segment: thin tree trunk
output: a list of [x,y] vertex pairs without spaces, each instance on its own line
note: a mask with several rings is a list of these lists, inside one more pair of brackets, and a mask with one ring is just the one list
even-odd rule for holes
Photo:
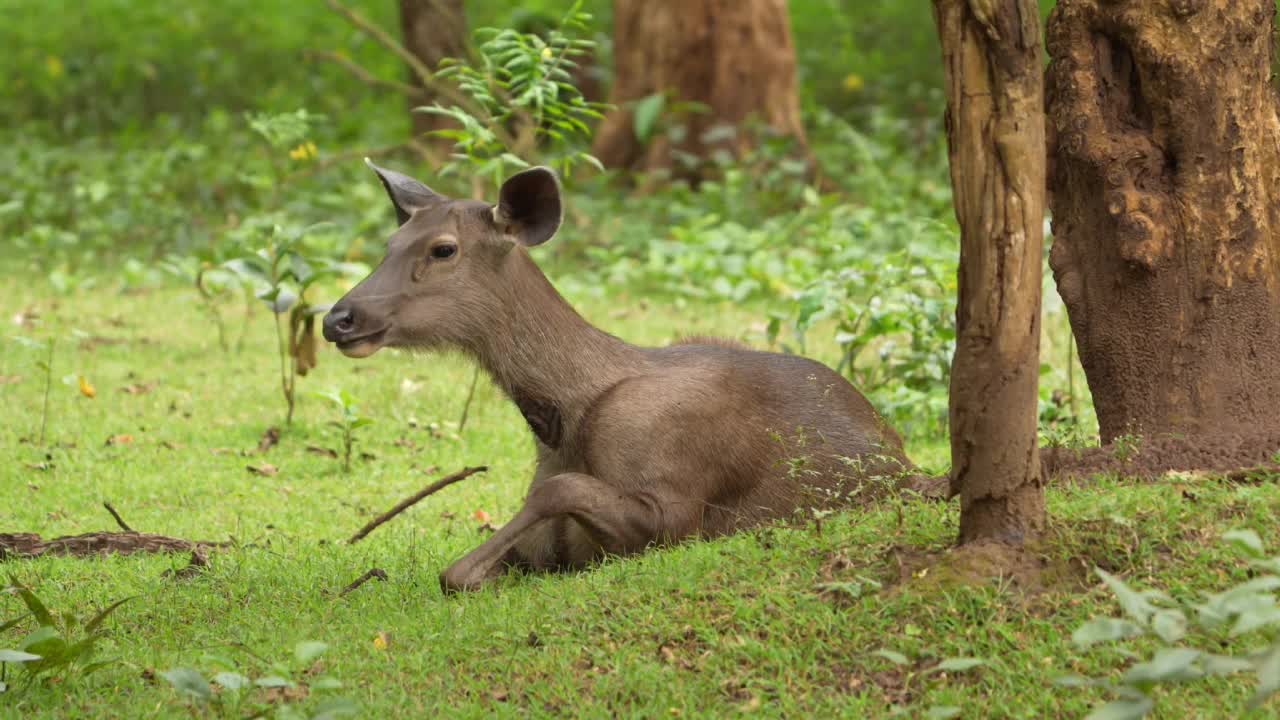
[[[462,0],[399,0],[399,5],[404,46],[429,68],[435,70],[442,59],[449,57],[462,58],[466,52],[466,23]],[[412,108],[433,103],[433,99],[416,74],[410,71],[409,76],[411,84],[424,90],[427,100],[409,99],[410,116],[414,135],[418,136],[431,131],[452,126],[453,120],[440,115],[412,112]],[[445,146],[449,141],[441,141]]]
[[1016,544],[1044,528],[1044,506],[1037,438],[1037,388],[1039,365],[1040,301],[1045,174],[1043,94],[1038,11],[1034,0],[934,0],[934,12],[942,48],[946,83],[948,144],[956,213],[961,229],[957,339],[949,394],[952,458],[951,492],[961,497],[960,543],[991,539]]
[[1050,17],[1048,91],[1050,183],[1055,239],[1050,262],[1070,318],[1094,401],[1104,443],[1126,434],[1195,438],[1198,445],[1216,438],[1280,433],[1280,234],[1280,124],[1276,94],[1271,83],[1275,4],[1272,0],[1105,0],[1061,0]]
[[[615,0],[614,29],[615,78],[609,101],[617,108],[606,116],[596,136],[593,152],[607,167],[649,170],[671,168],[683,176],[698,173],[694,165],[675,167],[680,157],[692,161],[709,157],[717,147],[740,153],[754,143],[744,122],[753,115],[772,131],[795,139],[807,154],[797,92],[796,61],[785,0]],[[682,130],[655,134],[652,138],[638,139],[632,109],[634,102],[663,91],[669,93],[664,120],[668,126],[682,126]],[[672,110],[682,104],[699,103],[706,111]],[[707,133],[719,126],[733,130]]]

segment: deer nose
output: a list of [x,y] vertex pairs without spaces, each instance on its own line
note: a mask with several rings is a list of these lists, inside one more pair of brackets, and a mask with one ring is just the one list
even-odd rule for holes
[[355,315],[349,308],[335,307],[326,314],[323,323],[323,336],[327,341],[335,342],[352,332],[355,327]]

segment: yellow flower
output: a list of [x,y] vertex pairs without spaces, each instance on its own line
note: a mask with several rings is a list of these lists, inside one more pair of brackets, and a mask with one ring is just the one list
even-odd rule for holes
[[82,395],[88,398],[92,399],[96,397],[96,390],[92,384],[83,376],[79,376],[78,379],[79,390]]
[[545,60],[550,60],[553,55],[552,51],[550,47],[544,47],[541,52],[541,57]]
[[388,634],[384,631],[380,631],[374,638],[373,643],[374,647],[379,650],[386,650],[389,644],[388,639]]
[[289,155],[293,160],[305,161],[316,157],[318,151],[315,142],[308,141],[301,144],[289,151]]
[[864,84],[863,78],[859,75],[855,73],[851,73],[843,79],[843,85],[846,90],[851,92],[855,92],[863,88]]
[[51,55],[46,57],[46,68],[49,76],[56,79],[62,76],[65,71],[64,65],[60,58],[56,56]]

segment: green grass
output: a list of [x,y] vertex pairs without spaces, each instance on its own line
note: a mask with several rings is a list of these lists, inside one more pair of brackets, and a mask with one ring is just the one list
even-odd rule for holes
[[[343,386],[377,422],[360,432],[358,450],[373,454],[344,476],[337,461],[306,451],[308,445],[336,448],[335,410],[324,400],[304,395],[294,425],[266,456],[244,455],[283,415],[268,317],[258,312],[243,353],[221,353],[187,290],[169,289],[123,295],[104,289],[52,300],[45,290],[8,277],[0,297],[6,320],[30,306],[42,313],[36,329],[4,331],[39,337],[60,333],[50,404],[48,456],[36,446],[43,387],[34,352],[4,338],[0,375],[21,377],[0,387],[5,420],[0,426],[0,532],[27,531],[51,536],[115,528],[100,503],[109,499],[135,529],[190,538],[240,540],[242,547],[215,553],[211,570],[181,583],[161,576],[186,562],[182,555],[7,561],[2,569],[30,585],[51,608],[83,614],[123,597],[138,596],[112,616],[100,656],[119,660],[101,672],[0,695],[2,717],[186,717],[189,706],[164,682],[145,679],[145,672],[187,665],[212,675],[220,655],[253,675],[306,639],[331,645],[321,662],[370,717],[533,715],[717,717],[753,710],[767,716],[884,717],[892,704],[909,705],[915,717],[934,705],[959,705],[965,717],[1077,717],[1101,698],[1096,692],[1055,687],[1052,678],[1067,673],[1104,674],[1127,663],[1114,651],[1075,652],[1068,637],[1090,615],[1118,613],[1114,601],[1082,572],[1094,563],[1180,597],[1223,588],[1246,577],[1245,563],[1217,539],[1225,530],[1248,526],[1276,547],[1280,487],[1181,478],[1145,485],[1104,478],[1092,486],[1048,492],[1055,530],[1041,551],[1071,580],[1027,601],[1005,583],[969,588],[927,574],[898,585],[897,556],[944,550],[957,533],[957,506],[900,499],[805,526],[775,528],[610,562],[581,574],[512,577],[487,592],[446,599],[437,586],[438,571],[486,537],[472,513],[484,509],[500,524],[515,513],[533,468],[533,445],[519,415],[483,380],[464,433],[454,432],[472,370],[459,358],[385,352],[359,363],[324,349],[318,370],[298,383],[302,393]],[[589,319],[633,341],[658,344],[688,331],[754,338],[756,313],[726,306],[672,309],[613,295],[580,303]],[[1242,706],[1252,689],[1242,680],[1216,680],[1160,696],[1163,717],[1211,717]],[[341,541],[370,518],[443,473],[479,463],[491,469],[428,499],[352,547]],[[895,581],[855,599],[822,593],[819,584],[861,576]],[[939,659],[980,656],[989,664],[958,676],[920,672]],[[390,575],[340,599],[337,590],[373,566]],[[943,443],[914,441],[912,455],[934,465],[946,464]],[[904,653],[914,662],[905,670],[872,653],[882,647]],[[61,378],[83,374],[98,390],[91,400]],[[16,597],[0,595],[0,621],[21,613]],[[279,466],[275,477],[254,476],[245,467],[263,461]],[[71,337],[76,329],[125,342],[93,344]],[[126,385],[156,383],[146,395],[119,392]],[[132,434],[130,444],[105,445],[108,436]],[[18,642],[12,632],[0,635],[0,648]]]

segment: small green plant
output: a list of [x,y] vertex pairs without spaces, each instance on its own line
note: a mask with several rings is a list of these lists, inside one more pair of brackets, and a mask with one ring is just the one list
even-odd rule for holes
[[44,356],[35,361],[36,366],[43,372],[44,378],[43,400],[42,401],[38,442],[39,447],[45,446],[53,366],[56,343],[56,338],[51,337],[48,341],[41,341],[23,336],[13,336],[14,341],[23,346],[36,351],[44,350]]
[[332,390],[324,393],[317,393],[317,396],[330,400],[340,411],[340,418],[330,423],[339,430],[343,446],[343,471],[349,474],[355,441],[355,432],[359,429],[373,423],[372,419],[360,415],[355,398],[345,390]]
[[1114,438],[1112,442],[1112,453],[1115,458],[1121,462],[1127,462],[1141,452],[1142,438],[1140,435],[1133,433],[1125,433]]
[[359,274],[366,269],[361,266],[337,262],[316,256],[308,250],[305,239],[318,225],[302,229],[265,222],[266,227],[260,228],[266,241],[259,250],[222,263],[219,267],[257,288],[255,294],[272,312],[276,331],[281,389],[287,408],[286,424],[290,425],[294,414],[296,380],[315,367],[317,359],[316,316],[326,312],[329,306],[312,304],[306,295],[317,281],[337,275]]
[[[488,179],[496,189],[510,170],[527,168],[536,157],[568,177],[573,167],[582,161],[603,170],[598,160],[577,145],[590,137],[589,123],[601,118],[603,105],[587,101],[573,84],[570,70],[576,66],[575,59],[594,49],[594,41],[569,34],[588,30],[591,16],[580,11],[581,1],[571,7],[558,26],[541,35],[512,29],[480,28],[475,33],[478,42],[475,60],[446,59],[434,77],[454,84],[459,92],[451,94],[452,105],[435,104],[417,110],[452,118],[460,127],[439,130],[434,133],[454,141],[455,154],[442,173],[467,173],[478,182]],[[472,192],[478,196],[485,188],[478,186]]]
[[278,661],[270,663],[263,674],[251,677],[241,672],[236,661],[220,656],[205,656],[206,661],[223,668],[208,678],[199,671],[189,667],[177,667],[159,674],[185,699],[202,708],[208,708],[225,717],[262,717],[274,703],[276,717],[325,720],[356,715],[360,709],[352,699],[344,697],[329,697],[305,711],[300,702],[315,692],[326,692],[343,688],[340,681],[328,675],[313,675],[317,659],[329,648],[324,642],[304,641],[295,646],[291,661]]
[[[220,258],[216,258],[211,254],[202,253],[197,255],[171,255],[160,263],[161,271],[196,289],[200,302],[200,309],[214,325],[220,347],[225,353],[235,349],[237,353],[242,349],[255,303],[253,279],[224,266]],[[235,344],[231,344],[227,323],[223,316],[222,306],[236,295],[242,296],[244,304],[243,323]]]
[[[1246,709],[1257,709],[1280,691],[1280,603],[1276,597],[1280,586],[1280,556],[1267,558],[1259,535],[1250,529],[1227,532],[1222,538],[1242,548],[1255,575],[1249,580],[1219,593],[1206,595],[1202,602],[1180,602],[1157,590],[1135,590],[1118,578],[1100,569],[1095,570],[1116,597],[1124,616],[1091,619],[1075,631],[1072,641],[1083,650],[1105,643],[1148,637],[1158,646],[1150,658],[1129,667],[1117,683],[1106,677],[1066,676],[1057,681],[1067,687],[1098,687],[1116,697],[1097,709],[1090,717],[1117,720],[1139,720],[1155,710],[1154,690],[1213,677],[1251,671],[1257,678],[1257,688]],[[1242,654],[1225,655],[1217,652],[1229,642],[1244,637],[1258,637],[1264,641]],[[1124,649],[1127,657],[1135,654]]]
[[26,607],[28,614],[0,623],[0,632],[18,628],[32,619],[36,626],[12,649],[0,649],[0,693],[8,690],[7,665],[16,663],[24,672],[26,684],[33,683],[46,676],[66,677],[73,672],[86,675],[112,664],[111,660],[91,662],[97,644],[104,635],[103,622],[118,608],[133,598],[122,599],[85,618],[79,618],[69,612],[60,613],[57,619],[31,589],[10,575],[9,584],[0,593],[17,595]]

